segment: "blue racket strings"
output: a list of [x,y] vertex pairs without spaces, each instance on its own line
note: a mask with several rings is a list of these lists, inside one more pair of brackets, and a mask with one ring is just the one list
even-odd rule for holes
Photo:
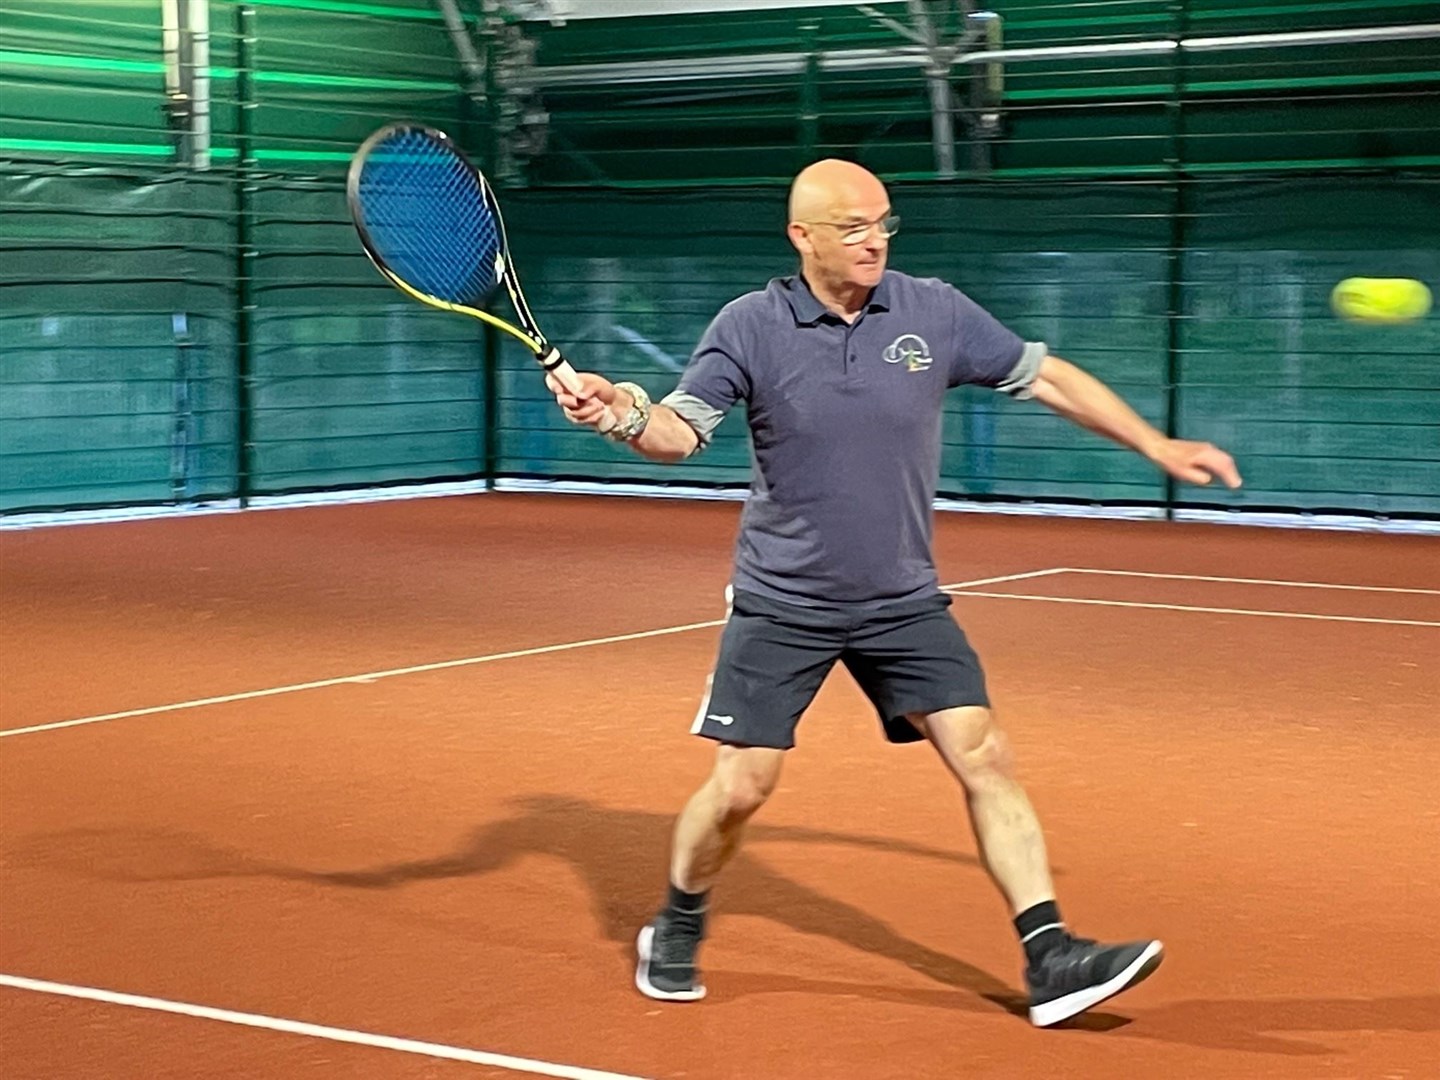
[[486,202],[481,180],[473,168],[445,143],[422,131],[400,129],[372,148],[360,172],[357,196],[372,249],[386,267],[413,288],[447,302],[479,306],[499,283],[495,265],[501,242],[496,220]]

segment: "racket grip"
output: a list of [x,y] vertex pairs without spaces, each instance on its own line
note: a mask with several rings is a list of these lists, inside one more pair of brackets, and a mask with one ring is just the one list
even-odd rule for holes
[[[548,352],[536,358],[545,371],[555,377],[567,391],[574,395],[579,396],[582,390],[582,385],[574,368],[553,345]],[[602,434],[612,429],[617,422],[613,414],[607,409],[596,428]]]

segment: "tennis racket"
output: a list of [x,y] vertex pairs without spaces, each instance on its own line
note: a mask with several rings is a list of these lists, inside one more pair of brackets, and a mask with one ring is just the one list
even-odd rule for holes
[[[349,209],[364,250],[383,276],[407,295],[433,307],[477,318],[517,338],[533,352],[541,368],[555,377],[568,392],[580,396],[581,384],[573,367],[540,331],[515,274],[497,200],[488,181],[446,134],[423,125],[400,123],[384,126],[364,141],[351,162],[347,185]],[[497,288],[504,284],[519,323],[515,325],[483,309]],[[602,431],[614,425],[614,418],[607,413]]]

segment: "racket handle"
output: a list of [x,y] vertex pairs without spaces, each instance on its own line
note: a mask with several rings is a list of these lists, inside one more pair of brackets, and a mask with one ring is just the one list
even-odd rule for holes
[[[555,377],[567,391],[574,395],[579,396],[582,390],[582,385],[574,368],[553,345],[547,353],[536,358],[545,371]],[[617,422],[613,414],[607,409],[597,427],[598,432],[604,433],[613,428]]]

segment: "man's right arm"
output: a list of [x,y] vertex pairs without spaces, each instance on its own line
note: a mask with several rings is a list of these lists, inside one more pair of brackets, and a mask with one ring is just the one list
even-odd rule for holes
[[[745,319],[739,315],[738,301],[724,307],[706,330],[675,390],[649,407],[648,419],[641,430],[624,441],[646,459],[666,463],[679,462],[708,446],[718,425],[733,405],[749,398],[750,380],[738,358],[746,351]],[[582,390],[578,396],[567,393],[551,375],[546,380],[569,421],[597,428],[637,426],[639,417],[633,413],[636,399],[630,390],[639,384],[613,383],[596,373],[578,372]]]
[[628,445],[643,457],[653,461],[671,463],[683,460],[695,452],[700,447],[700,439],[695,429],[673,409],[663,404],[657,403],[651,406],[648,422],[640,434],[628,441]]
[[[595,373],[578,372],[583,395],[578,397],[569,393],[550,375],[545,379],[565,415],[571,422],[599,429],[606,412],[610,414],[609,427],[625,422],[636,400],[628,390]],[[695,428],[667,404],[657,403],[650,407],[648,419],[641,431],[625,443],[648,460],[669,463],[681,461],[695,452],[701,444],[701,437]]]

